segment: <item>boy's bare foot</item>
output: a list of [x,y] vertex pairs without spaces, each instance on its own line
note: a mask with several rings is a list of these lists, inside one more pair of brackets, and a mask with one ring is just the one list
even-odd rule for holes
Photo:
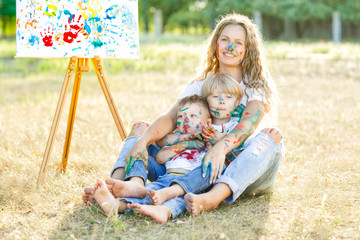
[[100,206],[105,213],[106,215],[111,216],[118,214],[119,208],[121,204],[122,203],[118,200],[114,198],[114,197],[109,191],[104,181],[99,179],[98,178],[97,183],[95,189],[94,198],[96,201]]
[[171,212],[170,208],[164,205],[155,206],[153,205],[143,205],[136,203],[132,204],[128,203],[127,206],[130,209],[132,209],[137,212],[144,215],[149,216],[154,220],[159,223],[166,223],[171,216]]
[[182,196],[186,193],[183,189],[179,184],[175,184],[173,185],[156,191],[154,190],[150,190],[150,203],[154,205],[160,205],[166,201],[170,199]]
[[191,194],[193,193],[189,193],[184,196],[184,197],[186,208],[188,212],[192,215],[196,216],[202,212],[207,210],[211,210],[216,208],[217,204],[216,206],[212,206],[215,204],[211,204],[211,200],[210,202],[205,198],[201,195]]
[[149,193],[150,199],[150,203],[153,205],[160,205],[168,199],[165,199],[163,195],[161,190],[156,191],[154,190],[150,190],[150,195]]
[[90,203],[95,203],[95,200],[93,196],[93,188],[89,187],[85,187],[84,190],[84,192],[82,196],[82,199],[85,204]]
[[136,182],[128,181],[124,181],[111,179],[104,180],[108,186],[109,184],[109,188],[112,193],[115,197],[120,197],[125,198],[127,197],[142,198],[146,197],[148,193],[147,189],[142,185]]

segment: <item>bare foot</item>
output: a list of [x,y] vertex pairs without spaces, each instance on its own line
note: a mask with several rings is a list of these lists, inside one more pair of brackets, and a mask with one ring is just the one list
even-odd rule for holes
[[202,197],[199,195],[189,193],[184,196],[184,197],[186,208],[188,212],[192,215],[196,216],[205,210],[210,210],[210,208],[206,209],[205,208],[206,204]]
[[163,195],[161,190],[156,191],[154,190],[150,190],[150,195],[149,193],[150,199],[150,203],[153,205],[160,205],[167,200],[164,195]]
[[130,209],[132,209],[137,212],[144,215],[149,216],[154,220],[159,223],[166,223],[171,216],[171,212],[170,208],[164,205],[155,206],[153,205],[142,205],[137,203],[133,204],[128,203],[127,206]]
[[82,196],[82,199],[85,204],[91,203],[95,203],[95,200],[93,196],[93,188],[89,187],[85,187],[87,188],[84,188],[84,192]]
[[94,197],[96,201],[100,206],[105,213],[106,215],[111,216],[118,214],[119,208],[121,202],[118,200],[114,198],[114,197],[109,191],[104,181],[99,179],[97,180],[96,189],[94,195]]
[[108,186],[109,184],[109,188],[111,192],[114,196],[119,198],[120,197],[125,198],[127,197],[142,198],[146,197],[148,193],[147,189],[142,185],[136,182],[128,181],[124,181],[111,179],[104,180]]

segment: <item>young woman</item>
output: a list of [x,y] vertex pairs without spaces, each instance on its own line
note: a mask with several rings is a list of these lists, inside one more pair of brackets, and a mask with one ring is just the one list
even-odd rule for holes
[[[233,202],[243,193],[250,194],[259,193],[272,187],[274,183],[282,156],[281,152],[282,146],[280,142],[282,137],[279,130],[272,128],[264,129],[265,125],[264,116],[269,114],[270,110],[275,107],[273,100],[276,96],[276,91],[263,60],[261,38],[256,26],[248,17],[238,14],[232,14],[224,17],[220,20],[210,37],[206,55],[204,59],[204,69],[200,77],[188,85],[179,98],[193,94],[200,94],[200,88],[209,75],[218,72],[229,74],[239,82],[245,93],[235,113],[242,117],[240,122],[227,136],[215,144],[212,149],[207,152],[204,159],[203,166],[192,171],[191,180],[209,184],[216,183],[211,191],[201,195],[189,194],[185,196],[186,206],[189,212],[195,215],[202,211],[214,209],[222,201]],[[176,102],[168,112],[164,113],[149,126],[139,123],[133,130],[134,136],[126,140],[123,148],[112,172],[112,177],[120,179],[124,176],[125,159],[128,170],[124,181],[107,180],[107,184],[112,185],[113,194],[118,197],[126,197],[125,193],[131,189],[136,192],[136,186],[144,185],[148,176],[150,180],[165,173],[165,168],[155,162],[154,157],[159,148],[152,144],[159,140],[176,128]],[[222,174],[226,154],[235,149],[241,152],[228,166]],[[204,189],[201,187],[191,192],[197,192]]]

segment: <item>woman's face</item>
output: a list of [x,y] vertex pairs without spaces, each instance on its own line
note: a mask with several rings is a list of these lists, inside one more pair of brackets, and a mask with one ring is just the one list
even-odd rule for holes
[[238,25],[227,25],[221,33],[219,38],[217,42],[217,47],[216,51],[217,57],[221,66],[234,67],[238,67],[241,62],[245,53],[246,49],[245,43],[246,39],[246,33],[244,28]]

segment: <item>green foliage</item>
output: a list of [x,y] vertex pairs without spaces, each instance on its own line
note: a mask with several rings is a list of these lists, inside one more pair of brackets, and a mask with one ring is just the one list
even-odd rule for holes
[[282,17],[290,20],[297,21],[304,21],[312,19],[322,19],[330,17],[333,10],[324,0],[278,0],[278,7],[280,11],[277,13]]
[[341,12],[342,16],[341,15],[342,19],[346,20],[355,21],[359,21],[360,19],[360,0],[345,0],[341,1],[340,0],[341,4],[338,3],[336,9]]
[[188,9],[189,6],[192,1],[190,0],[165,0],[167,1],[159,0],[147,0],[149,8],[154,7],[162,10],[163,18],[163,25],[165,26],[169,20],[170,16],[180,11]]
[[0,23],[1,29],[0,33],[4,34],[3,35],[8,33],[11,32],[15,32],[15,25],[16,7],[16,3],[15,5],[16,0],[0,0]]
[[11,17],[16,15],[16,0],[0,0],[0,15],[1,17],[6,16]]

